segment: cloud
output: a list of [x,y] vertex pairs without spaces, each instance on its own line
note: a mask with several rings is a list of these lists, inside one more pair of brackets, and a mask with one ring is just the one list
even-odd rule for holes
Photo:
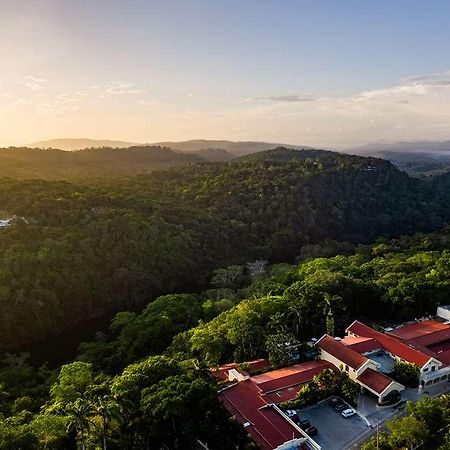
[[263,100],[268,100],[274,102],[287,102],[291,103],[304,102],[310,102],[316,100],[311,96],[301,96],[297,94],[290,94],[286,95],[270,96],[250,97],[245,100],[247,102]]
[[133,83],[123,82],[115,82],[104,86],[93,86],[94,90],[98,91],[100,98],[107,98],[115,96],[128,96],[141,95],[149,92],[146,90],[136,88]]
[[444,86],[450,85],[450,70],[446,70],[446,71],[434,73],[434,74],[414,76],[403,78],[399,82],[409,85],[412,84],[414,85],[419,84],[425,84],[439,86],[441,85]]
[[159,105],[160,103],[158,100],[154,99],[150,99],[148,100],[144,99],[140,99],[136,101],[136,104],[142,107],[146,110],[150,111],[154,109],[153,107]]
[[25,77],[25,87],[26,87],[34,91],[40,90],[43,86],[48,80],[43,78],[36,77],[32,75],[29,75]]

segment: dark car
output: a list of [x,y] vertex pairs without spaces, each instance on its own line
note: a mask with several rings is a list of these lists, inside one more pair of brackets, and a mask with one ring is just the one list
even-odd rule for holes
[[349,407],[346,404],[342,403],[341,403],[339,404],[334,408],[336,412],[341,412]]
[[304,431],[310,436],[316,436],[318,434],[318,430],[315,426],[311,426]]
[[310,421],[308,420],[304,420],[300,421],[300,428],[304,430],[305,430],[311,426]]
[[342,400],[336,397],[332,397],[328,402],[328,405],[331,407],[335,408],[338,405],[342,403],[343,403]]

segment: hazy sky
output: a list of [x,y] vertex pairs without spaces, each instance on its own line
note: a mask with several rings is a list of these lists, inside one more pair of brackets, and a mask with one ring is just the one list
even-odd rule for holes
[[144,142],[201,138],[241,140],[261,140],[339,148],[378,140],[450,139],[450,1],[424,0],[337,0],[333,1],[305,0],[174,1],[168,0],[127,1],[111,0],[0,0],[0,145],[23,144],[42,139],[70,137],[106,138]]

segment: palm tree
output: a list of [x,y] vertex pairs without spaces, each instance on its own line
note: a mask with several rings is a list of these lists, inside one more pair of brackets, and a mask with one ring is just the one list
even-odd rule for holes
[[103,450],[107,450],[107,441],[108,425],[114,422],[119,424],[122,420],[122,415],[123,409],[120,403],[113,397],[109,395],[98,395],[93,398],[92,407],[93,405],[93,412],[100,418],[101,422],[101,429],[103,446]]
[[86,445],[85,441],[86,433],[91,427],[93,423],[91,419],[93,412],[93,406],[90,401],[83,399],[77,399],[75,402],[66,404],[63,409],[69,420],[67,428],[68,431],[74,430],[79,438],[81,443],[82,450],[86,450]]

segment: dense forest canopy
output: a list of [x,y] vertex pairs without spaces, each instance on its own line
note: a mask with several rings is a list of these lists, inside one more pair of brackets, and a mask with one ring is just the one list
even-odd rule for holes
[[134,177],[101,181],[87,185],[55,181],[1,179],[0,202],[5,216],[15,215],[27,219],[0,230],[0,339],[2,350],[11,350],[34,340],[42,339],[84,319],[108,312],[138,307],[159,294],[205,286],[214,269],[259,259],[273,261],[293,261],[303,246],[329,239],[354,243],[369,242],[377,237],[437,229],[449,219],[448,195],[419,180],[413,179],[395,169],[389,162],[320,151],[297,151],[280,148],[226,163],[191,165]]
[[[215,271],[209,289],[193,294],[174,294],[162,296],[148,305],[141,314],[124,311],[115,316],[108,333],[99,334],[96,340],[82,344],[78,359],[52,371],[46,367],[34,368],[27,363],[26,355],[5,355],[0,362],[0,448],[32,450],[45,448],[59,450],[81,447],[89,449],[149,449],[165,447],[176,449],[198,449],[199,441],[213,448],[250,450],[255,448],[235,421],[228,417],[216,397],[218,385],[206,370],[219,362],[242,361],[252,357],[265,356],[276,366],[283,358],[276,349],[288,338],[303,343],[313,335],[318,336],[326,331],[339,335],[352,318],[362,317],[377,324],[386,324],[428,313],[449,294],[450,231],[446,228],[442,232],[428,235],[421,234],[394,240],[382,239],[370,247],[327,241],[321,244],[303,246],[297,265],[279,264],[272,265],[259,261],[244,266],[234,265]],[[397,440],[427,439],[430,445],[448,443],[448,434],[434,435],[434,431],[448,423],[446,398],[428,404],[426,400],[407,409],[415,420],[398,419],[388,426],[392,435],[382,434],[384,449],[396,449]],[[337,251],[347,253],[330,257],[311,258],[310,254],[327,255]],[[420,436],[416,436],[415,424],[420,425]],[[371,441],[366,448],[374,448]]]
[[6,148],[0,149],[0,176],[27,179],[72,180],[91,182],[98,178],[102,179],[148,172],[153,170],[208,160],[195,154],[184,154],[175,152],[168,148],[156,146],[135,146],[128,148],[93,148],[77,151],[65,151],[56,149],[18,148]]

